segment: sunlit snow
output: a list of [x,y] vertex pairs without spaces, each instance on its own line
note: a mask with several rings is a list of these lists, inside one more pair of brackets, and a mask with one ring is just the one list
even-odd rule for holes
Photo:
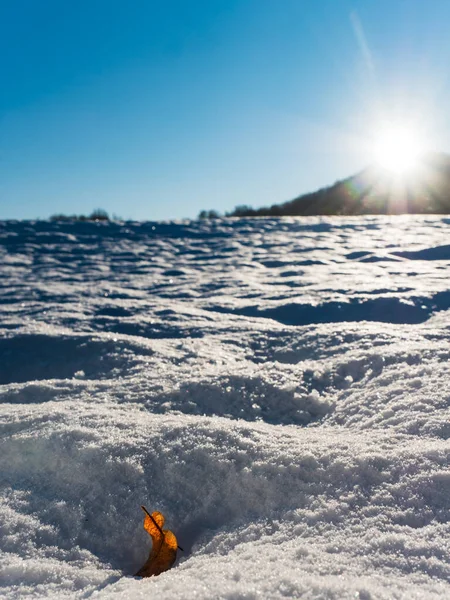
[[[394,217],[227,220],[174,223],[92,223],[0,222],[1,281],[0,396],[2,404],[0,543],[0,595],[5,598],[206,599],[304,598],[369,600],[450,598],[450,218]],[[162,511],[184,550],[173,569],[153,579],[132,577],[148,556],[151,541],[143,529],[142,505]]]

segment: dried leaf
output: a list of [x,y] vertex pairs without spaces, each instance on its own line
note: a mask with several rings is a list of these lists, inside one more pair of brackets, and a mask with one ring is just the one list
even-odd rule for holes
[[144,521],[144,529],[148,532],[152,539],[152,548],[146,562],[143,566],[136,574],[136,576],[147,577],[158,575],[163,572],[171,568],[176,559],[178,545],[176,537],[171,531],[162,529],[164,525],[165,519],[161,512],[155,511],[151,515],[143,505],[142,508],[146,515]]

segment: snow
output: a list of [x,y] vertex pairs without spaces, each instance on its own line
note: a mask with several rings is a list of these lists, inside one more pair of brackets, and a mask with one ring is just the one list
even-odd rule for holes
[[[450,310],[448,217],[396,217],[269,219],[158,223],[96,223],[0,222],[1,281],[0,393],[1,419],[0,596],[10,598],[200,598],[411,599],[450,598]],[[164,513],[182,548],[175,568],[153,579],[132,577],[147,557],[151,541],[143,529],[141,504]]]

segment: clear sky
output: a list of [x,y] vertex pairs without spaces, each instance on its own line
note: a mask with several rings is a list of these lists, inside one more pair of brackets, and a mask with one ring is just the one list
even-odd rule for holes
[[448,100],[450,93],[450,0],[98,0],[0,0],[0,218],[45,218],[54,213],[88,213],[98,207],[125,218],[155,220],[196,216],[201,209],[231,210],[238,204],[264,205],[281,202],[348,176],[370,163],[370,141],[382,115],[394,120],[407,117],[423,132],[431,148],[450,151]]

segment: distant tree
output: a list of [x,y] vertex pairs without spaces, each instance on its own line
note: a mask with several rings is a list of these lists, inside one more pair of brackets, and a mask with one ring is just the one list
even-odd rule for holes
[[220,218],[220,214],[218,211],[214,210],[201,210],[198,216],[199,219],[215,219]]
[[104,209],[99,208],[94,210],[88,218],[89,220],[102,221],[108,221],[110,220],[109,215]]
[[62,221],[66,221],[77,220],[77,216],[75,215],[69,215],[59,214],[60,213],[50,216],[50,221],[57,222]]
[[242,217],[255,216],[257,215],[257,211],[250,206],[248,205],[239,205],[235,207],[235,208],[232,212],[228,214],[228,216],[233,217]]

